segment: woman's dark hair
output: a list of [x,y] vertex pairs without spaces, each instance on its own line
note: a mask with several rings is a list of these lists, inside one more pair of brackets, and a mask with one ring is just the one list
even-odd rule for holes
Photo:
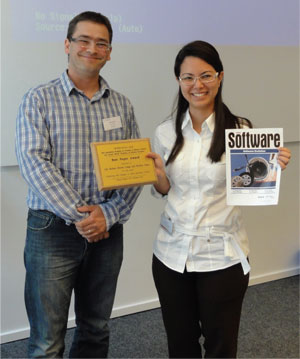
[[113,32],[111,24],[108,18],[100,13],[90,11],[86,11],[79,14],[72,19],[69,23],[67,34],[67,38],[70,40],[75,31],[75,29],[78,23],[82,21],[89,21],[100,24],[105,25],[109,33],[110,43],[112,43]]
[[[238,117],[231,113],[228,107],[222,102],[222,83],[221,83],[216,96],[214,105],[215,117],[215,127],[210,148],[207,155],[211,160],[213,162],[218,162],[225,151],[225,129],[236,128],[240,128],[242,123],[247,123],[248,127],[252,127],[251,122],[244,118]],[[180,75],[181,64],[187,56],[191,56],[199,58],[203,60],[213,67],[219,74],[223,71],[223,66],[217,51],[213,46],[206,42],[202,41],[194,41],[184,46],[179,52],[175,60],[174,70],[176,78],[178,79]],[[184,144],[184,140],[182,132],[182,124],[184,116],[189,107],[189,103],[183,96],[179,87],[177,99],[173,113],[176,113],[175,122],[176,140],[166,164],[167,165],[175,160],[176,157],[181,150]]]

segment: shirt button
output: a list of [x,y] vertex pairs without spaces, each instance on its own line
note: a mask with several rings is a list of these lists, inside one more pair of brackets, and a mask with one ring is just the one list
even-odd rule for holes
[[209,243],[212,241],[209,239],[206,241]]

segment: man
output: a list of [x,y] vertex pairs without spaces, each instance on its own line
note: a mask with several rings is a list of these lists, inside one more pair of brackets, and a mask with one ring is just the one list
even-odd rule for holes
[[24,97],[17,116],[16,153],[22,174],[29,186],[27,201],[29,209],[27,224],[27,234],[24,254],[26,271],[25,294],[25,303],[30,324],[29,357],[62,357],[64,349],[64,337],[66,331],[71,294],[74,288],[75,299],[76,329],[69,357],[94,358],[107,357],[109,340],[108,322],[111,314],[123,252],[123,224],[127,221],[140,191],[139,187],[109,191],[98,191],[90,149],[90,142],[139,138],[139,132],[132,106],[127,98],[110,88],[99,72],[111,56],[112,29],[109,20],[100,13],[83,12],[70,21],[64,50],[68,57],[68,70],[55,80],[30,90]]

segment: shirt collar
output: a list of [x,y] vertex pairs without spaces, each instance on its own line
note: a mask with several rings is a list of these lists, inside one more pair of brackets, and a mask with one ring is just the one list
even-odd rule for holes
[[[215,125],[215,114],[214,112],[203,122],[203,126],[205,126],[209,129],[211,133],[213,133]],[[182,123],[182,130],[189,124],[192,128],[192,122],[189,110],[187,110],[184,116],[184,119]]]
[[215,113],[213,112],[205,121],[206,124],[211,133],[215,132],[214,131],[215,125]]
[[[62,83],[63,88],[67,95],[70,95],[74,90],[78,92],[80,92],[80,90],[76,88],[76,87],[68,75],[67,70],[63,72],[60,78]],[[101,87],[97,94],[94,95],[98,98],[105,97],[109,96],[110,90],[110,88],[107,82],[103,77],[99,76],[99,81],[101,81]]]
[[109,96],[110,92],[110,88],[107,82],[103,77],[99,76],[99,80],[101,84],[100,91],[99,90],[100,94],[100,97],[105,97]]
[[63,88],[66,94],[69,95],[75,87],[75,86],[69,77],[66,69],[66,71],[63,72],[60,78],[62,83]]

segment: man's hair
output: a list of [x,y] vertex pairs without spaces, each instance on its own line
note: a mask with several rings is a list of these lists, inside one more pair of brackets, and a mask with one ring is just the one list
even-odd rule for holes
[[79,14],[72,19],[69,23],[67,34],[67,38],[70,40],[75,31],[78,22],[84,21],[88,21],[100,24],[105,25],[109,33],[109,39],[110,43],[112,42],[113,32],[111,24],[108,18],[100,13],[98,13],[90,11],[86,11]]

